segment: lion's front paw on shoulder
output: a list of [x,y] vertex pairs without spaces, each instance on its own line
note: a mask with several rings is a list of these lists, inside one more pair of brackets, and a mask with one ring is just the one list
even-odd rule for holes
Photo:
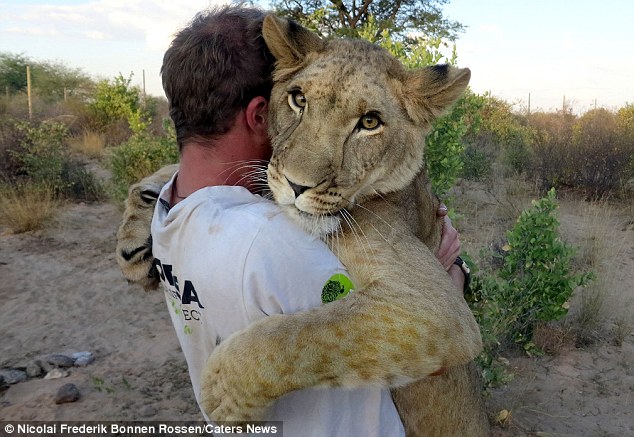
[[157,289],[159,282],[158,272],[154,267],[154,258],[152,252],[151,223],[155,206],[161,190],[177,170],[178,165],[170,165],[163,168],[130,187],[126,201],[122,222],[117,233],[116,259],[125,278],[130,282],[139,284],[146,290]]

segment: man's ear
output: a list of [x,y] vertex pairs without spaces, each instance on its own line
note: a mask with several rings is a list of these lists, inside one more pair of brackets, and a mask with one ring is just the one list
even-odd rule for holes
[[326,43],[317,35],[293,21],[270,14],[264,18],[262,32],[265,41],[270,51],[276,59],[278,69],[294,68],[300,66],[303,62],[307,54],[311,52],[318,52],[324,49]]
[[246,122],[250,130],[259,135],[268,136],[268,100],[261,96],[257,96],[251,100],[245,109],[245,114]]
[[418,124],[430,123],[445,112],[464,92],[469,82],[471,74],[469,68],[457,68],[446,65],[437,65],[428,67],[416,69],[408,72],[403,87],[403,99],[405,107],[410,117]]

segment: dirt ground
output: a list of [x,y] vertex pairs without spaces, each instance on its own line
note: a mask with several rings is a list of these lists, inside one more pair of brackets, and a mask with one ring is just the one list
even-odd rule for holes
[[[189,382],[185,363],[169,320],[162,292],[146,293],[122,279],[114,259],[115,231],[120,219],[120,210],[108,203],[68,204],[58,215],[54,223],[42,231],[18,235],[0,231],[0,368],[23,367],[49,354],[88,351],[93,353],[96,361],[85,367],[72,367],[68,377],[60,379],[31,378],[0,391],[0,420],[199,420],[200,416]],[[629,333],[621,346],[613,345],[608,334],[601,342],[576,348],[574,342],[559,348],[557,355],[539,357],[507,356],[515,379],[505,387],[492,390],[488,399],[489,410],[493,419],[503,409],[510,411],[510,418],[493,429],[496,436],[634,436],[634,337]],[[480,196],[458,195],[458,202],[473,212],[458,220],[464,247],[470,249],[496,238],[500,224],[507,224],[512,214],[504,202],[482,191]],[[633,324],[632,306],[634,277],[634,233],[630,222],[618,212],[600,221],[618,246],[613,293],[616,310],[625,311]],[[584,234],[584,214],[577,201],[562,202],[561,215],[562,226],[575,240]],[[54,397],[58,387],[72,381],[79,389],[82,398],[72,403],[55,404]]]

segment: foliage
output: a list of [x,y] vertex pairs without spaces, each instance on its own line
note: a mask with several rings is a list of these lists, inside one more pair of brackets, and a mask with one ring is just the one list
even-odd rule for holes
[[628,122],[633,115],[628,115],[632,109],[627,106],[615,113],[601,108],[591,110],[578,117],[568,113],[542,113],[532,114],[529,120],[533,135],[532,148],[532,162],[527,167],[528,175],[534,178],[541,188],[568,186],[581,189],[590,197],[600,197],[619,188],[634,175],[634,137],[631,126]]
[[67,188],[66,183],[62,178],[62,172],[66,156],[64,141],[68,133],[67,128],[64,124],[55,122],[45,122],[35,126],[25,122],[17,122],[17,128],[23,132],[24,138],[21,142],[21,148],[17,150],[12,150],[11,155],[21,163],[20,171],[35,182],[49,185],[55,192],[61,192]]
[[489,178],[492,174],[492,164],[490,159],[484,151],[480,150],[472,145],[467,145],[464,150],[463,157],[463,165],[461,174],[464,178],[477,181]]
[[0,86],[3,90],[8,89],[10,93],[25,93],[27,89],[27,83],[26,66],[30,66],[33,93],[49,102],[64,98],[65,94],[70,95],[82,94],[92,88],[93,82],[82,70],[71,68],[59,62],[41,61],[35,61],[21,54],[0,53]]
[[462,171],[464,147],[463,137],[470,132],[477,131],[481,120],[479,110],[484,102],[482,97],[467,91],[445,116],[441,117],[434,123],[433,128],[426,138],[425,159],[433,191],[441,197],[454,185],[455,181]]
[[175,140],[169,137],[162,137],[147,135],[138,135],[131,138],[126,142],[114,149],[109,159],[109,166],[112,172],[112,197],[117,201],[122,201],[126,198],[129,186],[150,175],[165,165],[177,162],[179,157],[178,149]]
[[520,345],[530,354],[537,351],[532,341],[533,330],[536,324],[561,319],[568,312],[568,301],[577,287],[584,286],[594,277],[591,272],[574,272],[572,265],[573,249],[560,239],[558,229],[559,224],[555,212],[557,207],[554,190],[550,190],[545,197],[533,203],[532,207],[522,212],[515,225],[507,234],[507,244],[502,247],[503,253],[496,255],[502,258],[502,266],[498,271],[478,272],[475,268],[470,293],[467,297],[480,326],[485,347],[483,360],[490,363],[499,345],[508,341]]
[[75,199],[87,201],[98,200],[103,194],[101,186],[91,173],[84,169],[83,165],[70,157],[66,143],[68,136],[68,129],[64,124],[56,122],[44,122],[38,125],[20,121],[14,123],[14,128],[19,134],[19,147],[8,150],[8,154],[17,162],[14,173],[5,174],[5,178],[17,182],[20,177],[27,180],[29,184],[46,187],[56,196],[63,196]]
[[[501,154],[502,162],[516,172],[522,173],[529,164],[531,159],[532,130],[528,127],[526,119],[512,112],[510,103],[485,94],[485,101],[482,110],[482,123],[478,135],[488,138],[498,155]],[[489,151],[488,158],[494,158]],[[478,142],[474,137],[470,142]]]
[[412,33],[421,33],[429,37],[453,40],[463,30],[463,26],[457,22],[449,20],[443,16],[441,9],[449,0],[404,0],[396,2],[381,0],[367,0],[363,2],[357,2],[353,0],[340,0],[328,2],[321,0],[277,0],[272,2],[277,13],[293,19],[303,25],[326,37],[339,36],[359,37],[359,31],[373,19],[378,27],[376,35],[380,35],[384,30],[389,30],[392,35],[406,44]]
[[141,100],[141,92],[139,88],[130,86],[132,75],[127,78],[125,78],[120,74],[111,81],[107,80],[100,81],[97,85],[94,100],[91,102],[90,107],[96,116],[100,128],[104,129],[122,119],[126,120],[131,131],[135,136],[145,132],[151,122],[150,114],[143,107]]
[[558,231],[559,223],[555,213],[557,207],[554,188],[545,197],[534,203],[531,209],[523,211],[514,228],[507,233],[508,251],[499,275],[506,282],[507,294],[504,301],[520,309],[514,323],[515,331],[515,340],[521,342],[530,335],[534,322],[558,320],[566,314],[568,307],[567,303],[575,288],[586,284],[592,277],[590,273],[572,274],[572,263],[573,249],[560,240]]
[[[406,42],[395,37],[393,33],[387,29],[381,29],[375,17],[370,16],[365,24],[357,29],[356,37],[367,40],[384,48],[401,61],[407,68],[418,68],[437,64],[442,62],[445,56],[441,49],[443,45],[443,40],[439,37],[434,38],[426,37],[410,37]],[[445,59],[444,63],[455,64],[456,59],[455,50],[455,45],[452,59]]]

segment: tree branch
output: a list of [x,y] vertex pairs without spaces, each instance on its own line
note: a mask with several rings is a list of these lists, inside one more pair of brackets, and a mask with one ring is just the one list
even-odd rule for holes
[[350,27],[354,29],[355,27],[356,29],[357,24],[362,17],[367,14],[367,11],[369,7],[373,0],[364,0],[363,4],[358,14],[355,14],[355,16],[350,22]]
[[352,27],[347,24],[351,22],[351,17],[349,12],[343,2],[343,0],[331,0],[331,3],[335,6],[338,11],[339,19],[342,27]]

